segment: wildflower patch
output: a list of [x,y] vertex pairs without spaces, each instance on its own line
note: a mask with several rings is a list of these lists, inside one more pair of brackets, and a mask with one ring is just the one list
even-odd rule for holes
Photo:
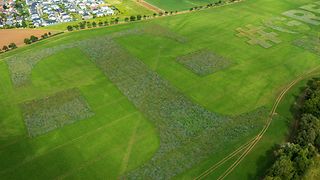
[[293,43],[294,45],[304,49],[318,55],[320,55],[320,37],[314,36],[306,36],[304,37],[294,41]]
[[8,65],[11,77],[11,81],[12,81],[14,87],[19,87],[30,84],[31,80],[30,79],[30,75],[35,65],[43,59],[60,51],[65,49],[74,47],[76,45],[74,44],[66,44],[68,45],[55,46],[57,47],[42,49],[42,50],[25,53],[20,55],[14,56],[6,60],[7,66]]
[[231,62],[227,59],[214,53],[207,50],[202,50],[186,55],[177,58],[177,61],[196,74],[200,76],[204,76],[218,71],[226,68],[231,65]]
[[137,169],[126,174],[124,179],[169,179],[182,172],[203,160],[217,151],[222,150],[223,144],[237,141],[240,138],[248,136],[248,133],[262,126],[265,111],[261,109],[243,116],[232,117],[224,116],[208,111],[203,107],[191,101],[167,81],[163,79],[155,72],[148,68],[145,64],[125,50],[110,37],[99,38],[81,42],[81,48],[91,60],[119,89],[136,107],[140,111],[154,123],[160,134],[160,148],[150,161]]
[[28,132],[31,137],[37,136],[48,132],[53,130],[65,126],[63,125],[71,124],[79,120],[86,119],[94,115],[86,101],[84,97],[82,97],[79,90],[75,89],[70,89],[65,91],[57,93],[51,96],[42,99],[38,99],[26,102],[21,105],[23,115]]

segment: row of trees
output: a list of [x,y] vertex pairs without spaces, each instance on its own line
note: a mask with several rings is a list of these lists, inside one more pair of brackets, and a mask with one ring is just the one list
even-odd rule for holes
[[265,179],[300,179],[304,175],[306,171],[313,162],[315,157],[320,151],[320,79],[314,79],[309,81],[308,85],[303,95],[304,96],[298,110],[299,112],[298,119],[299,121],[297,129],[293,139],[288,143],[281,146],[275,151],[275,156],[276,160],[269,170],[267,171],[267,175]]
[[14,43],[10,43],[9,45],[5,45],[1,48],[3,49],[0,49],[0,54],[6,52],[17,48],[17,45]]
[[119,20],[119,17],[115,18],[114,18],[109,21],[111,22],[107,21],[99,21],[98,23],[94,21],[93,22],[89,21],[84,21],[80,22],[77,24],[72,26],[72,25],[67,26],[67,30],[70,31],[83,29],[90,28],[100,27],[107,26],[111,24],[111,25],[114,24],[118,24]]
[[49,33],[42,34],[40,39],[37,37],[33,35],[30,36],[30,38],[25,38],[24,41],[25,44],[30,44],[38,41],[44,39],[49,38],[47,37],[51,36],[51,32],[47,32]]
[[[196,10],[200,10],[204,8],[208,8],[216,6],[222,5],[224,2],[220,0],[220,1],[213,3],[208,4],[205,6],[198,6],[190,8],[190,11]],[[233,0],[232,2],[234,2]]]
[[[119,17],[115,17],[117,18],[113,18],[109,21],[99,21],[98,23],[94,21],[93,22],[89,21],[82,21],[75,25],[68,25],[67,28],[68,31],[72,31],[77,30],[89,28],[101,27],[110,25],[117,24],[119,23],[120,19]],[[175,13],[178,13],[178,11],[171,11],[169,12],[165,11],[167,12],[154,13],[153,16],[141,15],[139,15],[127,17],[124,18],[124,22],[128,22],[139,21],[145,19],[147,19],[153,17],[153,18],[158,16],[171,15]]]
[[189,9],[190,11],[199,10],[206,8],[212,8],[210,7],[220,6],[228,2],[232,3],[234,2],[241,1],[239,0],[227,0],[229,1],[223,0],[225,1],[220,0],[214,3],[207,4],[206,6],[199,6],[193,7]]
[[[106,26],[119,23],[120,19],[119,17],[115,18],[112,18],[110,22],[106,21],[102,22],[103,21],[99,21],[97,24],[94,20],[93,22],[87,21],[82,21],[75,25],[71,25],[67,26],[67,30],[70,31],[83,29],[90,28]],[[126,17],[124,18],[124,22],[128,22],[139,21],[145,19],[151,18],[152,17],[154,18],[158,16],[164,16],[176,14],[179,12],[177,11],[169,11],[171,12],[166,11],[164,12],[154,13],[153,16],[141,15]],[[225,0],[220,0],[214,3],[211,3],[205,6],[194,7],[190,9],[190,11],[203,9],[204,8],[208,8],[221,5],[227,2]],[[229,0],[228,2],[235,2],[240,0]]]

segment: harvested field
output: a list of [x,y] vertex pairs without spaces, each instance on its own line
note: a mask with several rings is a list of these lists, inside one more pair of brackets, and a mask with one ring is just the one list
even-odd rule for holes
[[24,44],[24,39],[29,37],[32,35],[36,36],[37,37],[41,37],[44,33],[48,33],[50,31],[46,30],[27,29],[4,29],[0,30],[0,46],[2,49],[2,46],[7,45],[13,42],[14,43],[18,46],[23,46]]

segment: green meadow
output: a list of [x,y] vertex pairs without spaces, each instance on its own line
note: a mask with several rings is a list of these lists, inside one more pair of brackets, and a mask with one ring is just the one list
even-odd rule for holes
[[[302,24],[292,23],[288,25],[278,19],[275,26],[265,25],[276,17],[284,17],[282,13],[317,1],[309,0],[248,0],[226,6],[109,27],[66,33],[0,55],[0,177],[7,179],[95,179],[142,178],[153,179],[160,178],[193,179],[240,146],[257,135],[264,125],[274,102],[283,88],[298,77],[320,65],[318,45],[313,41],[320,30],[319,26],[303,22]],[[266,134],[253,150],[227,178],[256,179],[263,175],[263,167],[268,165],[268,153],[275,144],[285,141],[290,125],[290,106],[303,81],[287,94]],[[150,0],[151,3],[166,10],[187,9],[198,3],[209,3],[202,1],[177,1],[173,2]],[[209,178],[218,178],[232,163],[232,159],[210,174]],[[246,36],[248,25],[255,27],[249,34],[252,42]],[[289,29],[296,32],[290,34],[280,28]],[[30,129],[30,120],[35,122]],[[29,132],[36,128],[38,132]],[[291,16],[285,20],[293,20]],[[289,26],[293,24],[300,28]]]
[[[183,10],[187,10],[193,7],[204,6],[210,3],[213,3],[212,1],[208,0],[147,0],[147,2],[160,8],[167,11],[174,11],[179,10],[177,11]],[[213,1],[216,2],[218,1]]]

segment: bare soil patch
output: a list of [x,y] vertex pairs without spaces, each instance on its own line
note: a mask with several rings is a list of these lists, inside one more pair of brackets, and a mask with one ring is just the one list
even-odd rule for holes
[[1,49],[4,45],[8,45],[13,42],[14,43],[19,47],[24,45],[24,40],[25,38],[29,38],[32,34],[33,35],[40,38],[44,33],[48,33],[50,31],[46,30],[30,29],[1,29],[0,32],[0,47]]

